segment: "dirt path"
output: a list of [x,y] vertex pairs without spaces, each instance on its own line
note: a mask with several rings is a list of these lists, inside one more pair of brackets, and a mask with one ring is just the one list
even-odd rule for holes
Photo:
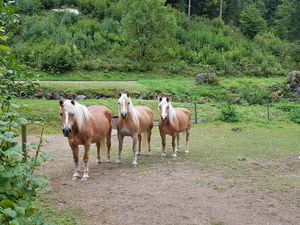
[[[71,153],[67,144],[67,140],[60,135],[47,136],[50,142],[44,149],[52,155],[53,161],[46,163],[41,170],[45,172],[51,177],[51,190],[46,196],[54,201],[58,209],[66,210],[81,209],[87,216],[89,223],[97,225],[106,224],[130,225],[134,224],[141,225],[166,224],[171,225],[182,224],[186,225],[193,224],[228,224],[232,225],[251,224],[270,224],[274,225],[299,224],[300,218],[299,207],[296,207],[299,196],[282,195],[277,193],[260,191],[250,182],[238,185],[234,185],[232,180],[228,179],[217,173],[208,173],[193,165],[169,159],[160,159],[156,151],[152,157],[157,157],[156,163],[144,164],[137,168],[130,168],[129,161],[121,164],[109,163],[96,164],[94,155],[91,157],[90,170],[91,179],[86,182],[71,180],[73,165]],[[116,150],[116,141],[114,136],[113,149]]]

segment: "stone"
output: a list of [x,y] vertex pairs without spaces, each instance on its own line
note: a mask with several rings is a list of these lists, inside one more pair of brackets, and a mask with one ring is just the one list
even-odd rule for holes
[[205,84],[210,84],[214,85],[218,84],[217,75],[214,73],[201,73],[197,74],[195,78],[196,84],[200,84],[198,85]]
[[74,99],[77,100],[82,100],[86,98],[86,96],[84,95],[77,95],[77,97],[76,95]]

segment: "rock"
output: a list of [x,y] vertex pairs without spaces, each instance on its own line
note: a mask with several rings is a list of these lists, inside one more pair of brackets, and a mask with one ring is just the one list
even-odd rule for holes
[[287,81],[286,84],[286,89],[287,91],[291,91],[293,96],[297,98],[300,98],[300,71],[291,71],[288,75]]
[[200,73],[198,74],[197,74],[195,78],[196,82],[196,84],[200,84],[198,85],[205,84],[210,84],[214,85],[218,84],[217,75],[214,73]]
[[61,99],[61,96],[57,93],[48,93],[46,97],[47,97],[47,99],[53,100],[57,100]]
[[86,96],[84,95],[77,95],[77,97],[76,95],[74,99],[77,100],[82,100],[86,98]]
[[79,15],[80,13],[78,9],[72,8],[65,8],[63,9],[53,9],[50,11],[57,12],[65,12],[72,13],[76,15]]
[[36,92],[35,92],[33,96],[34,96],[34,97],[39,99],[44,98],[44,93],[42,91],[38,91]]

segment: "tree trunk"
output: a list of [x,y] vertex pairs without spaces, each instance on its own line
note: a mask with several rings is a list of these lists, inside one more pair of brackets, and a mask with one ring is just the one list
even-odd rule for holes
[[191,15],[191,0],[189,0],[188,5],[188,17],[192,16]]
[[219,17],[221,21],[222,19],[222,15],[223,11],[222,13],[223,9],[223,0],[220,0],[220,8]]

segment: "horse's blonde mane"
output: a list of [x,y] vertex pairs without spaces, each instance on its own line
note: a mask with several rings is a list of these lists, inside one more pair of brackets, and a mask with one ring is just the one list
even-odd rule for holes
[[174,124],[174,121],[176,117],[176,111],[172,105],[170,101],[169,103],[169,117],[170,123],[173,127]]
[[74,114],[74,118],[77,124],[79,131],[80,131],[83,129],[84,125],[84,121],[85,119],[89,119],[93,116],[92,115],[86,106],[82,105],[77,102],[76,101],[74,106],[71,102],[71,100],[65,100],[63,104],[64,109],[68,112]]
[[139,125],[139,113],[135,108],[133,105],[131,100],[130,97],[127,97],[127,94],[122,94],[120,98],[120,99],[123,98],[128,98],[130,100],[131,104],[128,105],[128,111],[132,117],[135,124]]

